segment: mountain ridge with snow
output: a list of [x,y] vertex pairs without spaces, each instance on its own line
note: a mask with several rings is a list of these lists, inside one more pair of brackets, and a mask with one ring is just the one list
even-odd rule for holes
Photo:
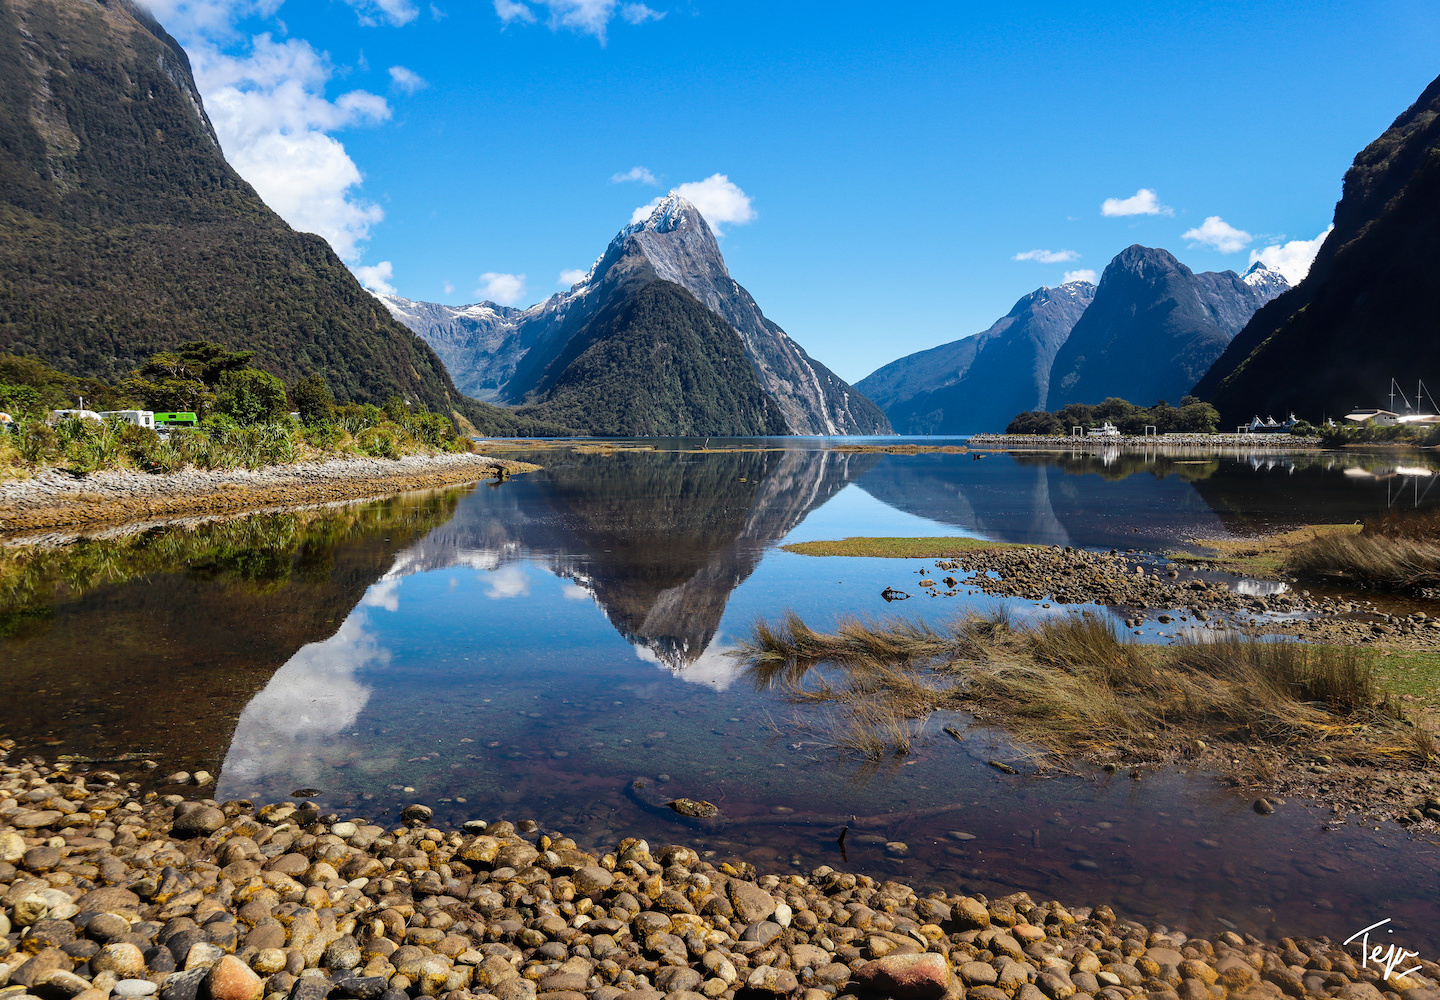
[[879,408],[813,358],[765,315],[749,294],[731,275],[711,229],[696,206],[672,191],[642,220],[622,227],[579,283],[525,309],[514,309],[486,302],[460,307],[413,301],[394,295],[377,295],[394,317],[422,337],[438,352],[461,390],[482,400],[512,405],[543,402],[539,395],[555,384],[557,361],[571,362],[576,337],[604,311],[616,294],[634,294],[642,284],[656,280],[679,286],[736,332],[760,387],[779,409],[789,433],[805,435],[871,434],[888,432],[891,426]]

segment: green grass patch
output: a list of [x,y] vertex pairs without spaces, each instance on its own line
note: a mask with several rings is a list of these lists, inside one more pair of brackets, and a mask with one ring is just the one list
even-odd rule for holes
[[812,556],[831,556],[932,559],[953,557],[977,551],[1005,548],[1036,548],[1032,546],[961,537],[850,537],[840,540],[801,542],[782,546],[785,551]]
[[1201,554],[1178,552],[1168,553],[1174,561],[1260,578],[1277,576],[1284,570],[1292,554],[1303,546],[1323,537],[1357,534],[1362,530],[1359,524],[1341,525],[1316,525],[1253,538],[1229,539],[1196,539],[1192,543],[1209,551]]
[[1377,680],[1386,690],[1402,695],[1411,695],[1432,708],[1440,702],[1440,651],[1419,651],[1391,650],[1374,655],[1373,666]]

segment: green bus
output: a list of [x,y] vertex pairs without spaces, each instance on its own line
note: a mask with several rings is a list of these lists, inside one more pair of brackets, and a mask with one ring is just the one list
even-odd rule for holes
[[154,417],[155,428],[198,428],[198,420],[195,412],[180,412],[155,412]]

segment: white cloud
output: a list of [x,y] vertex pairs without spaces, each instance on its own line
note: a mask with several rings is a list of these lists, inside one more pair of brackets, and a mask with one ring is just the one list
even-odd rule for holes
[[396,294],[396,289],[393,283],[393,263],[389,261],[383,261],[373,266],[353,266],[351,270],[364,287],[373,292],[392,295]]
[[1101,204],[1102,215],[1108,217],[1119,217],[1139,215],[1174,215],[1173,209],[1160,203],[1155,190],[1142,188],[1132,197],[1123,199],[1115,198],[1108,198]]
[[479,285],[474,294],[484,300],[492,301],[502,305],[519,305],[526,293],[526,275],[494,272],[486,272],[479,277]]
[[151,11],[169,33],[184,41],[199,35],[235,37],[235,23],[240,19],[252,17],[269,17],[277,12],[284,0],[142,0],[143,5]]
[[494,0],[494,7],[504,26],[516,21],[523,23],[535,23],[536,17],[529,7],[515,0]]
[[617,15],[631,25],[660,20],[665,16],[665,12],[655,10],[642,3],[620,3],[615,0],[506,0],[494,0],[494,8],[503,25],[518,23],[532,24],[538,22],[537,9],[542,9],[547,13],[546,22],[553,32],[564,28],[592,35],[605,45],[608,25]]
[[1096,271],[1092,269],[1079,269],[1064,272],[1063,283],[1082,281],[1094,284],[1098,282],[1098,275]]
[[1071,250],[1052,251],[1047,249],[1034,250],[1016,253],[1012,259],[1019,261],[1034,261],[1044,263],[1059,263],[1077,260],[1081,256],[1078,252]]
[[[722,235],[721,226],[746,224],[756,217],[750,197],[725,175],[717,173],[702,181],[685,183],[672,190],[671,194],[677,194],[689,201],[698,209],[717,235]],[[666,196],[660,196],[635,210],[631,218],[631,224],[644,222]]]
[[386,23],[396,26],[402,26],[415,20],[419,15],[419,10],[413,0],[344,0],[356,11],[361,24],[367,26],[375,26]]
[[1227,223],[1219,216],[1206,217],[1201,226],[1186,231],[1181,236],[1193,245],[1202,245],[1223,253],[1233,253],[1242,250],[1254,240],[1252,235]]
[[395,87],[407,94],[414,94],[428,86],[428,82],[418,74],[404,66],[396,65],[389,68],[389,74]]
[[649,169],[642,166],[635,166],[626,172],[613,174],[610,182],[616,184],[630,182],[637,182],[651,186],[659,185],[659,181]]
[[1312,240],[1296,240],[1267,246],[1259,250],[1250,250],[1249,264],[1261,261],[1268,267],[1281,273],[1292,286],[1299,284],[1307,274],[1323,242],[1334,228],[1333,223]]
[[443,284],[444,294],[448,296],[454,293],[455,287],[453,283],[447,280]]
[[529,579],[522,568],[516,565],[510,565],[492,572],[485,577],[485,595],[492,599],[510,599],[527,596],[530,591]]
[[558,280],[560,285],[567,288],[572,286],[587,277],[588,271],[581,269],[565,269],[560,272]]
[[651,21],[658,21],[666,17],[666,12],[657,11],[641,3],[626,3],[621,8],[621,16],[629,24],[636,25]]
[[245,55],[229,56],[203,37],[186,43],[205,104],[230,164],[257,190],[263,200],[295,229],[322,235],[343,259],[355,261],[372,227],[384,218],[382,209],[356,194],[364,178],[342,144],[327,133],[344,127],[373,124],[387,120],[391,113],[385,98],[357,89],[329,101],[323,93],[334,72],[327,58],[302,39],[275,41],[268,33],[253,38]]

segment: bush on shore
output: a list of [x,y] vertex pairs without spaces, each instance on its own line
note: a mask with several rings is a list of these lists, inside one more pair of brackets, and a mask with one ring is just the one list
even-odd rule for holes
[[[103,469],[127,468],[167,474],[188,466],[208,470],[247,469],[302,460],[350,455],[392,459],[415,453],[467,451],[468,445],[451,419],[393,398],[383,406],[336,403],[322,375],[308,375],[289,390],[272,374],[249,366],[254,352],[231,352],[216,344],[196,340],[153,356],[118,388],[65,375],[36,360],[0,354],[0,407],[16,418],[11,433],[0,432],[0,468],[15,476],[54,466],[80,476]],[[72,417],[50,421],[51,410],[73,408],[82,396],[88,409],[140,409],[189,411],[200,416],[200,427],[160,433],[113,418],[103,421]]]
[[1322,446],[1329,448],[1336,448],[1358,444],[1393,444],[1429,447],[1440,445],[1440,425],[1382,425],[1372,422],[1335,424],[1318,428]]

